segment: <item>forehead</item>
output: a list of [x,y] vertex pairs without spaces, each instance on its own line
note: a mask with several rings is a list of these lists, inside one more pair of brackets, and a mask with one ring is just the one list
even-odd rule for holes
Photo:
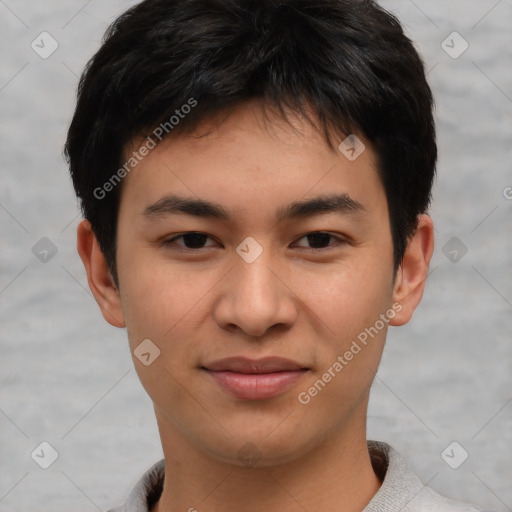
[[[309,196],[346,195],[356,203],[373,202],[384,194],[377,171],[375,154],[370,144],[364,140],[365,148],[356,159],[350,160],[345,152],[330,148],[319,130],[304,119],[293,113],[287,113],[287,119],[263,109],[260,104],[252,102],[243,105],[219,119],[210,119],[200,124],[194,132],[172,134],[163,140],[143,158],[124,179],[121,205],[142,215],[147,212],[148,206],[155,204],[167,194],[192,197],[217,203],[231,204],[227,216],[250,209],[263,208],[274,213],[279,205],[282,209],[291,202],[296,202]],[[127,160],[147,139],[134,139],[125,149],[124,155]],[[343,140],[342,136],[332,136],[335,146]]]

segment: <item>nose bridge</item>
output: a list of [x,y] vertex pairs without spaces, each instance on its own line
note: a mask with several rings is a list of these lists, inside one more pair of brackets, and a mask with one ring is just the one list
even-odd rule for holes
[[258,248],[254,246],[254,242],[248,241],[241,244],[237,249],[239,256],[239,261],[236,262],[232,278],[232,292],[235,299],[240,303],[244,303],[252,309],[254,313],[265,314],[275,308],[278,296],[283,291],[279,289],[279,282],[271,270],[272,266],[272,258],[270,249]]
[[223,289],[223,295],[215,313],[217,322],[221,325],[234,325],[254,336],[262,335],[267,329],[277,324],[290,324],[294,321],[295,309],[288,289],[276,275],[277,263],[272,256],[271,250],[256,247],[254,241],[248,240],[246,246],[243,242],[237,249],[234,261],[234,267],[227,277],[227,281]]

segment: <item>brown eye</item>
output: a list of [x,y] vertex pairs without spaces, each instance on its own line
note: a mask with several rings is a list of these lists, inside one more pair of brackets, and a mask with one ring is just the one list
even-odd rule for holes
[[[303,236],[300,240],[307,239],[307,242],[312,246],[309,248],[320,250],[327,248],[331,248],[342,244],[346,242],[339,237],[326,232],[313,232]],[[329,244],[330,239],[336,240],[336,245]]]
[[[176,246],[181,249],[188,250],[192,250],[201,249],[209,246],[204,246],[207,239],[211,237],[203,233],[197,232],[189,232],[177,236],[167,240],[163,242],[163,246]],[[183,244],[177,244],[176,241],[180,239],[183,239]]]

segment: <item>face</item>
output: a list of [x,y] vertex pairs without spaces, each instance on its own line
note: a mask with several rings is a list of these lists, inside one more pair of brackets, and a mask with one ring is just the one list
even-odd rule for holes
[[[251,447],[262,457],[262,465],[292,460],[333,436],[364,429],[369,389],[380,359],[388,326],[403,307],[396,302],[398,287],[393,271],[393,252],[386,197],[376,169],[376,156],[369,143],[361,137],[367,148],[352,162],[340,151],[330,150],[319,133],[306,122],[291,116],[293,127],[252,101],[237,109],[220,124],[205,123],[192,135],[174,135],[158,145],[124,178],[118,219],[117,262],[120,296],[117,325],[126,325],[136,371],[154,405],[162,439],[178,439],[220,461],[243,464],[241,453]],[[274,361],[261,368],[250,361],[284,357],[289,365]],[[226,358],[240,358],[239,367],[219,362]]]

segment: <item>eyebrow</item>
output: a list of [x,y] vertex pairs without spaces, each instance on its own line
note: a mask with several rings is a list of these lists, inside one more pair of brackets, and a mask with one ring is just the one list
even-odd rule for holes
[[[230,212],[221,204],[205,200],[174,195],[167,195],[154,203],[144,208],[141,215],[149,220],[158,217],[177,214],[184,214],[202,218],[210,218],[227,221],[233,220]],[[307,200],[294,202],[284,207],[279,208],[276,213],[276,221],[281,221],[315,216],[324,214],[337,213],[343,215],[366,211],[363,205],[344,193],[317,197]]]

